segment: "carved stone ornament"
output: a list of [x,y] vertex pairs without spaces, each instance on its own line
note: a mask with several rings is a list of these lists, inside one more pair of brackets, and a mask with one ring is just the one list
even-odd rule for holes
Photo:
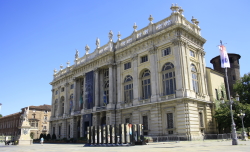
[[119,31],[117,36],[119,41],[121,40],[120,36],[121,37],[120,31]]
[[90,50],[90,48],[87,44],[85,47],[86,54],[90,54],[89,53],[88,51]]
[[98,37],[96,40],[96,48],[100,48],[100,39]]
[[175,39],[172,41],[172,43],[175,47],[177,45],[182,46],[186,46],[187,44],[187,42],[183,40]]
[[54,75],[58,72],[56,71],[58,70],[54,69]]
[[153,45],[153,47],[149,48],[149,53],[151,54],[155,54],[157,51],[157,46]]
[[75,59],[78,59],[79,57],[79,51],[76,49]]
[[109,35],[109,41],[112,41],[113,39],[113,34],[112,30],[110,30]]
[[132,61],[137,60],[138,60],[138,54],[133,54],[131,57]]
[[69,61],[66,63],[67,65],[68,68],[70,64],[70,61]]
[[136,31],[137,27],[136,23],[134,23],[133,29],[134,27],[134,32],[138,31],[137,30]]
[[154,18],[153,18],[151,14],[148,19],[152,25],[154,23],[152,22]]

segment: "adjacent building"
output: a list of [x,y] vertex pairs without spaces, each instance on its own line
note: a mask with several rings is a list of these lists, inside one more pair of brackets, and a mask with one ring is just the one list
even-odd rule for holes
[[[36,139],[40,137],[40,134],[48,134],[49,132],[49,122],[51,114],[51,105],[49,105],[43,104],[45,105],[35,106],[29,106],[29,110],[28,119],[31,127],[30,134],[30,135],[32,139]],[[20,130],[21,122],[20,118],[21,116],[24,112],[26,107],[21,109],[21,112],[16,113],[2,117],[0,119],[0,135],[13,136],[21,135],[20,134]]]
[[[66,69],[61,65],[59,71],[54,70],[54,77],[51,83],[52,87],[52,110],[50,122],[50,133],[55,134],[57,138],[76,138],[86,136],[88,126],[111,125],[124,123],[143,124],[144,128],[144,135],[151,136],[181,136],[191,139],[201,138],[203,133],[217,133],[215,123],[212,117],[214,106],[214,99],[217,98],[214,90],[220,88],[224,83],[223,75],[211,69],[206,69],[205,60],[205,53],[203,46],[206,41],[201,35],[198,19],[192,18],[190,22],[184,17],[182,8],[176,5],[171,5],[172,12],[170,16],[156,23],[153,22],[153,16],[148,17],[149,25],[139,30],[134,23],[132,34],[122,40],[119,32],[117,36],[118,40],[113,42],[113,32],[109,31],[109,41],[101,47],[99,38],[96,41],[96,48],[89,54],[90,49],[87,44],[85,48],[86,52],[84,56],[80,57],[78,51],[76,51],[74,64],[70,66],[68,61]],[[219,78],[217,84],[212,83],[214,78]]]

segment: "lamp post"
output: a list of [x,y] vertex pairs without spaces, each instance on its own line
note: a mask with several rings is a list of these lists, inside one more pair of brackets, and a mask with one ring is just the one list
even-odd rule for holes
[[230,104],[230,108],[232,124],[232,145],[238,145],[237,135],[236,130],[235,123],[233,117],[233,113],[232,108],[233,100],[231,99],[228,81],[227,70],[227,68],[230,68],[230,65],[228,56],[225,46],[223,45],[221,39],[220,42],[221,44],[219,46],[220,52],[221,68],[225,68],[225,73],[226,83],[228,95],[229,102]]
[[245,113],[241,112],[243,111],[241,110],[240,114],[237,115],[241,118],[242,122],[242,140],[246,141],[246,137],[247,137],[244,127],[243,118],[245,117]]

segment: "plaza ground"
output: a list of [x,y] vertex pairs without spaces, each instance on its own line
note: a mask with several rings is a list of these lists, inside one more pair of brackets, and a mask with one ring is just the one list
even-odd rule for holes
[[79,151],[84,152],[82,151],[90,152],[88,151],[95,152],[129,152],[133,151],[138,152],[151,152],[155,151],[159,152],[163,151],[174,152],[187,152],[206,151],[221,152],[225,151],[230,152],[246,152],[250,151],[250,141],[243,141],[239,140],[237,145],[232,145],[232,141],[230,140],[226,141],[216,140],[212,140],[210,141],[190,141],[172,142],[150,143],[148,145],[140,146],[134,146],[112,147],[84,147],[83,144],[46,144],[40,145],[42,144],[25,145],[19,146],[21,145],[5,145],[2,143],[0,143],[0,151],[3,152],[43,152],[41,151],[50,152],[77,152]]

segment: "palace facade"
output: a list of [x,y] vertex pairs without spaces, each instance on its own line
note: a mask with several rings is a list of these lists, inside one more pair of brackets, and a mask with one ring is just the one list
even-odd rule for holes
[[149,136],[182,136],[193,139],[202,137],[202,133],[217,133],[216,124],[212,117],[214,110],[214,101],[216,97],[216,88],[219,89],[224,83],[224,79],[222,74],[206,67],[205,62],[205,54],[203,46],[206,41],[201,35],[198,19],[192,18],[190,23],[183,15],[183,9],[176,5],[171,5],[172,12],[170,16],[158,22],[153,23],[153,18],[150,14],[148,26],[138,30],[135,23],[133,33],[127,37],[121,40],[121,34],[117,33],[118,40],[114,43],[112,30],[109,33],[109,42],[100,47],[100,40],[96,39],[96,49],[90,54],[88,44],[85,48],[86,52],[83,57],[79,57],[79,52],[76,51],[74,64],[70,66],[68,61],[66,69],[61,65],[59,71],[54,70],[54,77],[51,83],[52,87],[52,110],[50,122],[50,135],[55,134],[57,138],[73,138],[86,137],[88,126],[108,125],[126,123],[139,124],[143,124],[144,128],[144,135]]

